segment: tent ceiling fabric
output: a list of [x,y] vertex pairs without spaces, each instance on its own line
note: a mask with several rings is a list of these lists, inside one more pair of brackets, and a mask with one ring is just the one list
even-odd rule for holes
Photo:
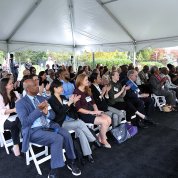
[[133,51],[134,47],[133,46],[135,39],[137,46],[137,50],[152,46],[155,47],[165,47],[178,45],[178,21],[175,20],[178,15],[177,6],[178,8],[178,0],[118,0],[36,0],[0,0],[0,49],[10,52],[27,49],[40,50],[44,49],[59,50],[66,50],[73,51],[75,46],[75,50],[83,50],[85,49],[93,51],[111,51],[117,49],[124,51]]

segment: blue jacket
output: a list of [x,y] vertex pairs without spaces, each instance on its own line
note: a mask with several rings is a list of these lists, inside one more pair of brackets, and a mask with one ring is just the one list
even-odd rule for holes
[[[22,152],[26,152],[28,150],[30,139],[30,135],[31,127],[36,119],[42,116],[45,113],[43,113],[37,108],[35,108],[31,101],[28,97],[27,94],[26,96],[19,100],[16,104],[16,111],[21,122],[22,128],[22,134],[23,138],[22,147]],[[49,110],[50,114],[48,118],[48,119],[53,120],[55,117],[55,112],[54,114],[53,110]],[[38,99],[40,103],[44,101],[45,99],[44,97],[40,96],[37,95],[37,99]]]

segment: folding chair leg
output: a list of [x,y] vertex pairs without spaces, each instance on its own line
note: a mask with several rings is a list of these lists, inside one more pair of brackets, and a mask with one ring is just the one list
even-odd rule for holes
[[31,154],[35,165],[37,170],[38,174],[42,175],[42,173],[37,160],[35,156],[34,152],[31,145],[30,144],[29,149]]
[[3,134],[1,131],[0,135],[1,134],[2,141],[4,146],[6,150],[6,153],[9,154],[9,151]]
[[48,148],[49,147],[45,146],[45,156],[48,156]]
[[30,165],[30,158],[29,149],[26,153],[26,165]]
[[61,150],[63,151],[63,157],[64,163],[66,160],[66,158],[64,152],[65,154],[65,149]]

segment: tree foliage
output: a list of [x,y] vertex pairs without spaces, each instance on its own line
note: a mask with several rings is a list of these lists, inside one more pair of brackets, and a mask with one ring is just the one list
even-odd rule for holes
[[28,61],[32,63],[33,64],[38,64],[47,60],[47,56],[46,52],[37,51],[33,51],[29,50],[27,51],[23,51],[17,52],[15,53],[15,57],[16,61],[20,63],[24,63]]
[[150,60],[152,55],[154,52],[155,51],[151,48],[147,48],[149,49],[145,49],[138,52],[136,56],[138,62],[143,61],[149,61]]
[[1,65],[4,61],[5,57],[5,53],[2,51],[0,51],[0,63]]
[[[114,65],[115,65],[130,64],[132,62],[129,58],[128,60],[128,53],[126,52],[120,52],[116,50],[115,52],[95,52],[94,55],[95,60],[95,64],[99,64],[97,63],[104,65],[108,65],[106,66],[110,67]],[[92,66],[93,64],[92,58],[92,54],[91,52],[87,52],[85,51],[84,53],[77,57],[79,65],[83,63],[86,63],[84,64],[88,65]]]
[[[26,61],[30,61],[33,65],[39,65],[43,62],[43,67],[49,56],[50,57],[58,62],[60,65],[63,64],[67,64],[65,65],[71,64],[71,63],[70,59],[73,54],[69,52],[61,52],[41,51],[32,51],[28,50],[26,51],[15,52],[15,57],[16,61],[22,64],[26,62]],[[117,50],[113,52],[94,52],[95,64],[101,63],[100,64],[109,66],[110,67],[114,65],[118,66],[119,65],[128,64],[132,63],[131,58],[134,58],[130,55],[133,53],[129,52],[121,52]],[[163,65],[160,63],[166,64],[165,53],[166,55],[166,53],[164,49],[155,49],[149,48],[139,51],[136,55],[136,60],[137,64],[141,64],[142,65],[146,64],[147,61],[150,65],[154,64],[159,66]],[[76,64],[79,65],[88,65],[93,66],[93,56],[91,52],[84,51],[82,54],[76,56]],[[5,55],[4,52],[0,51],[0,63],[2,63],[4,59]],[[174,57],[175,55],[178,59],[178,53],[174,52]]]

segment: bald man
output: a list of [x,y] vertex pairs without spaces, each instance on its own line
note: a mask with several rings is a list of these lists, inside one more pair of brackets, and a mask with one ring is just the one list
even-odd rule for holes
[[44,97],[38,96],[39,88],[37,82],[31,79],[24,80],[23,86],[27,94],[27,95],[20,100],[16,104],[16,110],[21,122],[22,126],[23,143],[22,144],[22,152],[26,152],[29,146],[29,142],[51,147],[51,170],[48,177],[51,178],[58,178],[60,170],[64,165],[63,156],[63,152],[62,150],[64,145],[67,155],[68,161],[67,167],[71,170],[73,175],[80,175],[81,172],[76,165],[74,161],[76,157],[74,151],[72,139],[70,135],[66,130],[62,128],[56,123],[52,121],[55,117],[53,110],[49,106],[47,102]]

